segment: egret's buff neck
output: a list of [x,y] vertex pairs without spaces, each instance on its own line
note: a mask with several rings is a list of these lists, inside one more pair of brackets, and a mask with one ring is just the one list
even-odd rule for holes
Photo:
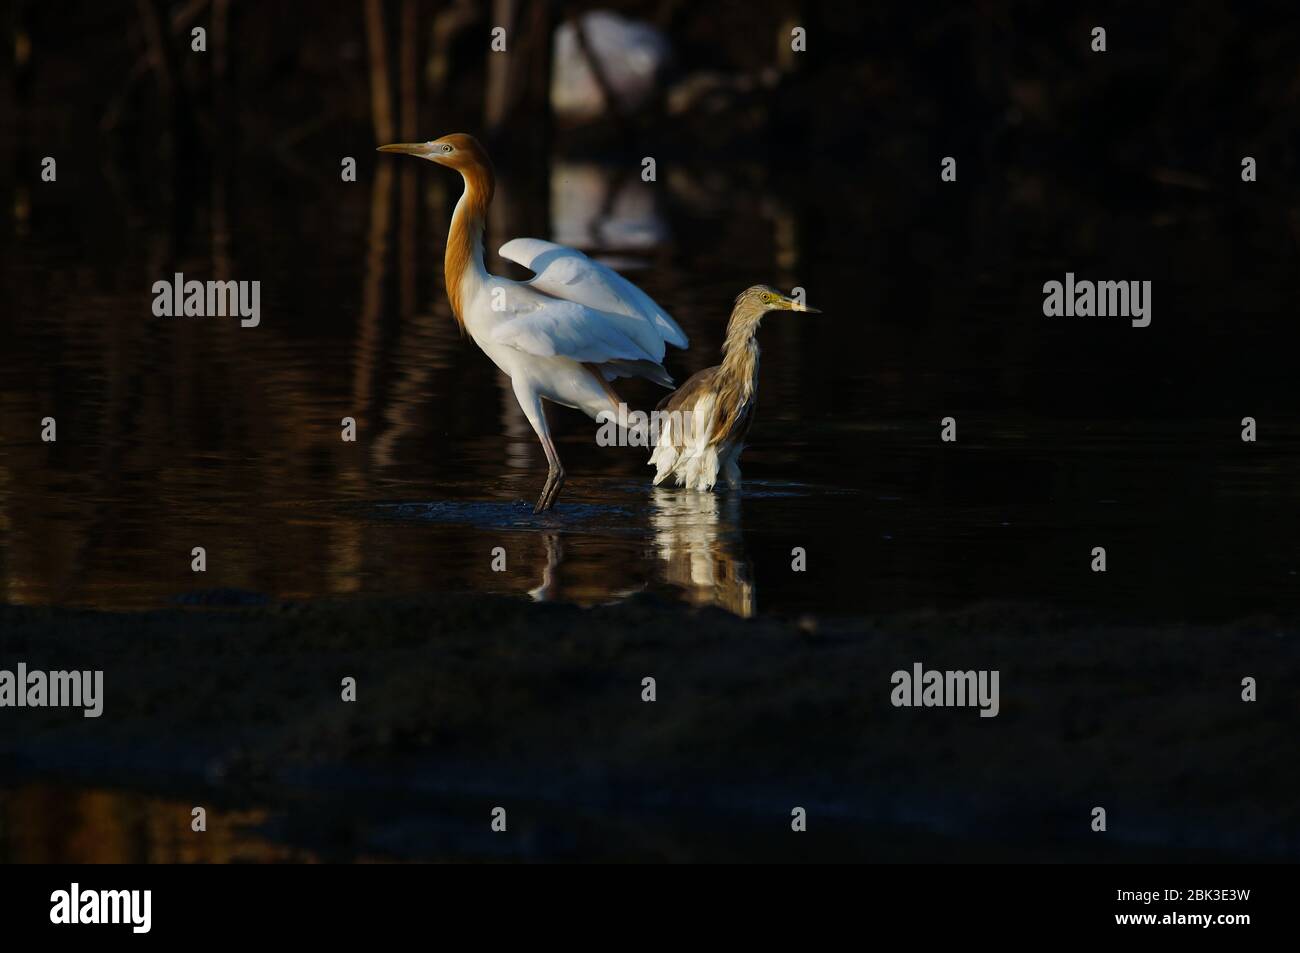
[[452,219],[445,252],[445,277],[446,289],[454,315],[461,328],[465,329],[463,302],[465,279],[469,274],[486,280],[483,250],[483,234],[488,208],[495,192],[495,174],[486,153],[471,136],[455,136],[457,149],[456,161],[447,163],[462,174],[465,189],[457,203]]

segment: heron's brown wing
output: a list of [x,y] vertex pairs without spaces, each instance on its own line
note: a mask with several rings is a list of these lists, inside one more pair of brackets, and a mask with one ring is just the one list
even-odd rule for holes
[[695,373],[676,390],[662,399],[655,409],[662,412],[681,411],[691,410],[700,396],[710,391],[720,366],[714,366]]
[[664,428],[657,439],[666,439],[673,445],[679,448],[684,446],[687,436],[687,428],[683,420],[689,420],[701,398],[712,393],[720,367],[714,366],[697,372],[690,377],[676,390],[660,401],[656,408],[656,413],[685,415],[680,418],[673,418],[660,424]]

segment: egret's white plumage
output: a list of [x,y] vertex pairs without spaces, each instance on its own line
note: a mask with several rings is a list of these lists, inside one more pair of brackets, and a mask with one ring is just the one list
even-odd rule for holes
[[760,352],[755,333],[764,314],[772,310],[816,311],[766,285],[752,286],[736,298],[723,343],[723,363],[696,373],[657,406],[659,428],[649,463],[657,468],[653,484],[660,485],[671,477],[676,485],[703,491],[712,490],[721,478],[731,488],[739,488],[741,477],[739,461],[753,416],[756,401]]
[[484,266],[482,232],[495,185],[491,164],[483,148],[472,136],[454,134],[425,143],[388,145],[379,150],[418,156],[461,172],[465,186],[452,217],[445,259],[446,286],[456,319],[485,354],[510,378],[517,400],[543,446],[550,472],[536,511],[551,508],[565,477],[546,419],[542,400],[581,410],[593,419],[602,411],[618,412],[619,399],[608,382],[619,377],[640,376],[671,387],[671,380],[662,365],[666,344],[684,348],[689,343],[680,328],[650,297],[620,275],[577,250],[538,239],[516,239],[501,246],[501,255],[536,272],[531,281],[519,282],[489,274]]
[[501,256],[532,270],[536,275],[527,284],[549,295],[579,303],[603,312],[644,319],[652,323],[654,333],[645,335],[645,340],[658,349],[651,357],[659,361],[664,355],[664,342],[680,348],[688,347],[688,339],[678,324],[644,292],[618,273],[573,248],[538,239],[519,238],[507,242],[498,249]]

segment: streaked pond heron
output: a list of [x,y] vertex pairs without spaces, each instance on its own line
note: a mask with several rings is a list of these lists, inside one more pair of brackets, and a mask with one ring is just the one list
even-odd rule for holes
[[739,458],[754,415],[757,392],[760,351],[756,336],[761,319],[770,311],[784,310],[821,313],[769,286],[758,284],[743,291],[735,300],[722,347],[723,363],[697,372],[657,406],[655,444],[649,463],[657,468],[653,483],[658,486],[672,477],[677,485],[699,490],[711,490],[721,477],[731,489],[740,487]]

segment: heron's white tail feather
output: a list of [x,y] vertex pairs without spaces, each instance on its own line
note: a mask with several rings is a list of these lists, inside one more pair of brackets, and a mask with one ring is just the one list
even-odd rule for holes
[[653,481],[654,485],[660,485],[674,470],[678,454],[676,449],[670,442],[662,441],[655,446],[650,458],[650,464],[656,467],[656,473]]
[[654,485],[659,485],[671,475],[676,485],[698,490],[710,490],[715,485],[721,465],[718,446],[710,442],[714,404],[713,396],[705,396],[698,401],[689,416],[669,420],[660,434],[649,462],[656,467]]
[[699,490],[711,490],[716,482],[719,466],[718,455],[715,447],[707,446],[689,455],[684,470],[684,477],[679,477],[687,487]]

